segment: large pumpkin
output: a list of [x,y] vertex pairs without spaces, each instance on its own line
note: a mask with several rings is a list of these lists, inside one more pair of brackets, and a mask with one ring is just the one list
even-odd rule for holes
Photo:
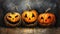
[[36,20],[38,15],[36,11],[37,10],[27,10],[23,12],[22,15],[22,20],[27,23],[30,24],[34,23]]
[[16,26],[20,24],[21,19],[21,15],[17,12],[10,12],[6,14],[4,18],[5,24],[8,26]]
[[50,25],[55,23],[56,19],[55,15],[52,13],[43,13],[39,15],[38,20],[39,24],[43,26],[50,26]]

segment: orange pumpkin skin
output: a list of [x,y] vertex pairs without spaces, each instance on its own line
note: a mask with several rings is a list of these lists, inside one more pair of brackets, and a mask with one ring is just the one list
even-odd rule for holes
[[43,13],[39,15],[38,20],[39,24],[43,26],[48,26],[55,23],[56,19],[54,14],[52,13]]
[[[5,20],[5,23],[7,26],[15,26],[18,25],[19,23],[17,23],[19,21],[21,20],[21,15],[18,13],[17,12],[14,12],[12,13],[12,12],[10,12],[5,15],[4,20]],[[16,24],[12,24],[8,22],[9,21],[13,23],[16,23]],[[8,20],[8,21],[7,20]]]
[[38,15],[36,11],[37,10],[30,10],[32,11],[27,10],[23,12],[22,15],[22,20],[28,23],[32,23],[32,22],[36,21]]

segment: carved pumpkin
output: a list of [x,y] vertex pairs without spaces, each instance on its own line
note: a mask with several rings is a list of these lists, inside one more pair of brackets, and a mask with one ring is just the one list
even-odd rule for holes
[[36,20],[38,15],[36,11],[37,10],[27,10],[23,12],[22,15],[22,20],[30,25],[34,23]]
[[15,12],[10,12],[6,14],[4,18],[5,24],[9,26],[18,26],[16,25],[21,24],[19,23],[21,19],[21,15],[19,13]]
[[39,24],[43,26],[48,26],[55,23],[55,19],[56,19],[54,14],[52,13],[43,13],[39,15],[38,20]]
[[24,11],[22,14],[22,19],[28,23],[30,23],[34,22],[37,18],[37,12],[34,10],[30,10],[32,11]]

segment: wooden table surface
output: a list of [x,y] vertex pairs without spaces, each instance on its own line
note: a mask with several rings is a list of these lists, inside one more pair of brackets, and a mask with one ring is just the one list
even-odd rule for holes
[[0,34],[60,34],[60,28],[8,28],[0,27]]

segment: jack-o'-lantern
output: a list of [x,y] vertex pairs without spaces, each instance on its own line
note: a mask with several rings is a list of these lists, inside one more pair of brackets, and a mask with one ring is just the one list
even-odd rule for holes
[[30,10],[32,11],[24,11],[22,14],[22,18],[25,22],[30,23],[34,22],[35,20],[36,22],[37,16],[37,12],[34,10]]
[[22,15],[22,20],[27,23],[30,24],[34,23],[36,20],[38,15],[36,11],[37,10],[27,10],[23,12]]
[[54,23],[55,21],[55,15],[51,13],[42,13],[44,14],[40,14],[38,18],[39,24],[44,26],[48,26]]
[[46,12],[47,13],[43,13],[39,15],[38,20],[39,24],[43,26],[49,26],[55,23],[56,22],[56,18],[55,14]]
[[20,24],[21,19],[21,15],[17,12],[10,12],[6,14],[4,18],[5,24],[9,26],[16,26]]
[[30,8],[32,7],[27,3],[28,4],[24,4],[26,5],[28,9],[24,11],[23,10],[22,16],[22,20],[23,26],[36,26],[37,24],[36,25],[37,21],[36,22],[38,14],[36,10]]

